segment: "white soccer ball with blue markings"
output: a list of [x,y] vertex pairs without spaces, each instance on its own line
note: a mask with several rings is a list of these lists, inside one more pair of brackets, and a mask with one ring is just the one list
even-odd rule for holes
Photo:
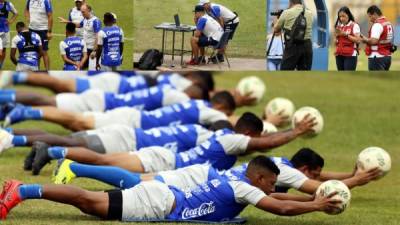
[[321,114],[318,109],[311,107],[307,106],[299,109],[294,113],[292,121],[292,128],[294,128],[296,123],[300,122],[307,114],[310,114],[310,118],[315,118],[315,123],[316,123],[312,128],[312,132],[309,133],[305,135],[302,136],[305,137],[312,137],[317,135],[322,132],[324,124],[324,122],[323,118]]
[[295,107],[292,101],[286,98],[281,97],[277,97],[268,102],[267,107],[266,105],[265,112],[267,117],[270,115],[277,115],[279,114],[284,117],[287,117],[286,121],[284,121],[284,125],[285,124],[289,123],[292,119],[293,115],[295,111]]
[[274,133],[278,131],[278,130],[274,124],[273,126],[273,124],[266,121],[263,121],[263,130],[262,135],[268,134],[270,133]]
[[239,82],[236,89],[238,90],[241,95],[246,95],[250,93],[251,93],[251,97],[252,97],[256,98],[258,103],[261,99],[262,99],[266,91],[266,86],[265,84],[259,77],[255,76],[251,76],[243,78],[239,81]]
[[383,177],[384,176],[390,171],[391,167],[391,158],[389,154],[383,149],[379,147],[369,147],[365,149],[359,154],[357,161],[357,167],[361,170],[367,170],[378,167],[381,172],[380,177],[379,175],[378,179]]
[[349,207],[351,198],[351,193],[349,189],[342,181],[336,180],[330,180],[321,184],[318,188],[316,192],[317,197],[318,196],[329,196],[332,192],[337,192],[337,194],[332,197],[333,199],[342,201],[339,203],[337,203],[338,208],[333,208],[329,211],[325,211],[325,213],[332,215],[334,215],[342,213],[345,209]]

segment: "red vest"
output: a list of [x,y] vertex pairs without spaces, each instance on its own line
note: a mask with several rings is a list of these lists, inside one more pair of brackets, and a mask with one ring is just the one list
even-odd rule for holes
[[[340,55],[341,56],[352,56],[355,49],[356,50],[357,49],[356,44],[353,42],[347,37],[343,36],[339,36],[336,40],[336,56]],[[342,26],[337,26],[337,30],[338,29],[349,35],[354,35],[353,29],[355,24],[354,22],[351,22],[346,25]]]
[[[375,23],[380,23],[383,27],[383,31],[379,37],[379,41],[377,45],[367,45],[365,51],[368,56],[372,54],[372,52],[377,52],[382,55],[386,56],[390,56],[391,55],[391,51],[393,34],[393,29],[392,25],[385,17],[381,17],[376,20]],[[371,37],[371,33],[372,25],[369,31],[369,38]]]

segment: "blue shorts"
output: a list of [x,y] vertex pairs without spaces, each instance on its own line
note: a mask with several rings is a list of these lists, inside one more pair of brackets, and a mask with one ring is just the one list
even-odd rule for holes
[[48,46],[48,38],[47,36],[48,30],[35,30],[29,29],[31,32],[35,32],[36,33],[40,36],[41,40],[42,47],[43,51],[47,51],[49,49]]
[[206,37],[207,36],[202,35],[201,37],[200,35],[198,42],[198,46],[201,47],[214,46],[218,44],[218,41],[215,41],[214,39]]

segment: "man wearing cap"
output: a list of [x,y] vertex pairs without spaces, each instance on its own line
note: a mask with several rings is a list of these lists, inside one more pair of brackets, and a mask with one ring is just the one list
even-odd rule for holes
[[[81,11],[81,7],[84,3],[85,5],[85,0],[74,0],[75,2],[75,7],[72,8],[69,12],[69,17],[68,15],[69,21],[70,21],[74,23],[80,23],[84,18]],[[83,32],[81,28],[76,28],[76,36],[81,37],[83,37]]]
[[[116,19],[116,15],[112,13],[108,12],[104,14],[104,20],[103,20],[105,27],[100,30],[98,34],[97,40],[96,63],[96,70],[109,71],[115,71],[119,70],[119,67],[122,63],[122,57],[124,41],[124,34],[122,29],[115,25]],[[100,57],[101,59],[101,66],[100,63]]]
[[[229,31],[230,33],[229,38],[227,39],[232,40],[233,37],[238,25],[239,25],[239,18],[237,13],[232,11],[226,7],[222,5],[214,3],[211,3],[210,0],[200,0],[198,5],[203,5],[207,14],[217,20],[223,28],[225,32]],[[222,62],[224,61],[224,57],[223,54],[219,53],[217,55],[219,61]]]
[[[5,58],[6,52],[6,48],[9,47],[10,42],[10,38],[9,25],[13,23],[18,15],[17,11],[12,3],[4,0],[0,0],[0,52],[0,69],[2,69],[2,66]],[[9,20],[9,15],[10,11],[13,15]]]
[[[88,55],[90,58],[89,60],[88,59],[83,67],[83,69],[87,69],[89,65],[89,61],[90,59],[95,60],[96,54],[97,33],[101,30],[101,22],[97,17],[93,15],[91,6],[85,4],[81,6],[81,11],[84,18],[85,19],[78,23],[73,23],[75,24],[77,28],[83,28],[83,38],[87,46],[87,51]],[[64,18],[60,17],[59,18],[61,23],[66,23],[70,22],[70,21]]]
[[43,54],[43,60],[47,71],[49,68],[49,57],[47,52],[49,48],[49,41],[52,37],[53,16],[52,5],[51,0],[27,0],[24,14],[29,24],[29,30],[38,34],[42,42]]
[[194,11],[195,15],[194,20],[195,20],[196,28],[194,35],[191,39],[191,45],[193,57],[188,63],[190,65],[198,65],[201,63],[205,63],[205,51],[204,47],[217,45],[220,40],[223,34],[223,29],[219,23],[214,19],[210,16],[206,14],[204,6],[200,5],[196,5]]

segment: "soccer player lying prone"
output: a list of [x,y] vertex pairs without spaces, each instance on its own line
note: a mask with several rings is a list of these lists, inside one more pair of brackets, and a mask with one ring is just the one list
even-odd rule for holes
[[[207,164],[198,164],[174,170],[166,171],[150,174],[146,174],[134,173],[118,167],[108,166],[101,166],[77,163],[70,160],[62,160],[59,164],[55,171],[53,179],[56,184],[66,184],[79,177],[95,179],[122,189],[127,189],[135,186],[143,181],[158,180],[170,186],[174,186],[182,190],[191,189],[202,183],[215,179],[220,179],[224,178],[230,181],[244,181],[249,177],[248,170],[249,163],[244,163],[227,170],[218,170]],[[359,171],[352,173],[321,172],[321,164],[323,167],[323,158],[309,148],[300,149],[290,160],[283,157],[269,157],[277,166],[280,170],[275,187],[275,192],[286,192],[291,188],[313,195],[323,181],[332,179],[341,180],[350,188],[364,185],[376,178],[379,174],[379,170],[373,169],[366,171]]]
[[[209,221],[219,221],[236,218],[249,204],[265,211],[280,215],[298,215],[310,212],[334,209],[340,201],[332,199],[336,192],[326,197],[316,197],[312,201],[307,198],[301,198],[302,201],[287,200],[295,198],[291,195],[279,194],[272,194],[279,170],[275,164],[267,157],[260,157],[251,161],[248,166],[249,176],[245,181],[228,181],[224,179],[214,179],[191,190],[184,191],[157,181],[151,181],[143,182],[133,188],[106,192],[94,192],[71,186],[63,185],[52,185],[24,184],[20,181],[12,180],[6,182],[1,195],[0,218],[5,219],[12,209],[24,200],[33,199],[43,199],[75,206],[84,213],[111,220],[125,220],[140,219],[144,220],[155,219],[165,219],[173,221],[198,220]],[[294,199],[300,200],[300,196]]]
[[228,116],[232,115],[236,107],[235,101],[231,94],[226,91],[216,93],[211,99],[210,102],[201,100],[192,100],[184,103],[167,106],[151,111],[143,111],[128,107],[119,108],[105,112],[93,112],[77,113],[69,112],[52,107],[29,107],[18,105],[9,112],[5,117],[5,122],[3,126],[7,126],[21,121],[30,120],[43,120],[59,124],[70,130],[78,131],[95,129],[114,124],[122,124],[136,128],[150,129],[156,127],[184,124],[199,124],[207,126],[219,120],[228,120]]
[[148,76],[138,75],[127,78],[115,72],[103,72],[94,76],[85,76],[64,78],[62,79],[55,77],[58,74],[52,74],[37,72],[4,72],[0,73],[0,87],[3,89],[12,84],[16,85],[20,84],[43,87],[47,88],[57,93],[66,93],[70,92],[75,93],[81,93],[90,89],[95,89],[107,92],[115,93],[119,94],[126,93],[159,85],[167,84],[181,91],[192,85],[199,85],[211,91],[214,90],[214,81],[211,72],[196,71],[179,74],[178,73],[168,74],[160,74],[155,78]]
[[[74,112],[78,112],[97,111],[102,112],[121,107],[133,107],[142,110],[153,110],[165,106],[188,101],[191,99],[198,99],[209,100],[209,95],[208,90],[197,85],[192,85],[181,91],[174,88],[169,85],[160,85],[149,88],[139,90],[123,94],[118,94],[96,90],[89,90],[80,94],[72,93],[63,93],[52,96],[41,94],[33,91],[5,90],[0,90],[0,104],[20,103],[31,106],[53,106],[63,110]],[[8,108],[12,108],[11,104]]]
[[307,116],[292,129],[286,131],[274,133],[267,136],[260,137],[263,127],[263,123],[258,117],[251,113],[245,113],[238,121],[233,130],[227,129],[219,130],[212,136],[208,140],[197,146],[188,150],[176,153],[162,147],[154,146],[140,149],[139,151],[127,153],[101,154],[95,152],[84,148],[78,147],[64,148],[66,147],[52,147],[48,148],[48,145],[41,145],[44,147],[33,149],[35,156],[32,164],[39,170],[52,159],[68,159],[79,162],[89,164],[119,166],[132,172],[145,173],[151,173],[175,169],[197,164],[208,163],[217,169],[229,169],[235,164],[238,156],[254,153],[255,151],[263,152],[287,143],[293,140],[297,137],[311,131],[314,124],[314,119]]

